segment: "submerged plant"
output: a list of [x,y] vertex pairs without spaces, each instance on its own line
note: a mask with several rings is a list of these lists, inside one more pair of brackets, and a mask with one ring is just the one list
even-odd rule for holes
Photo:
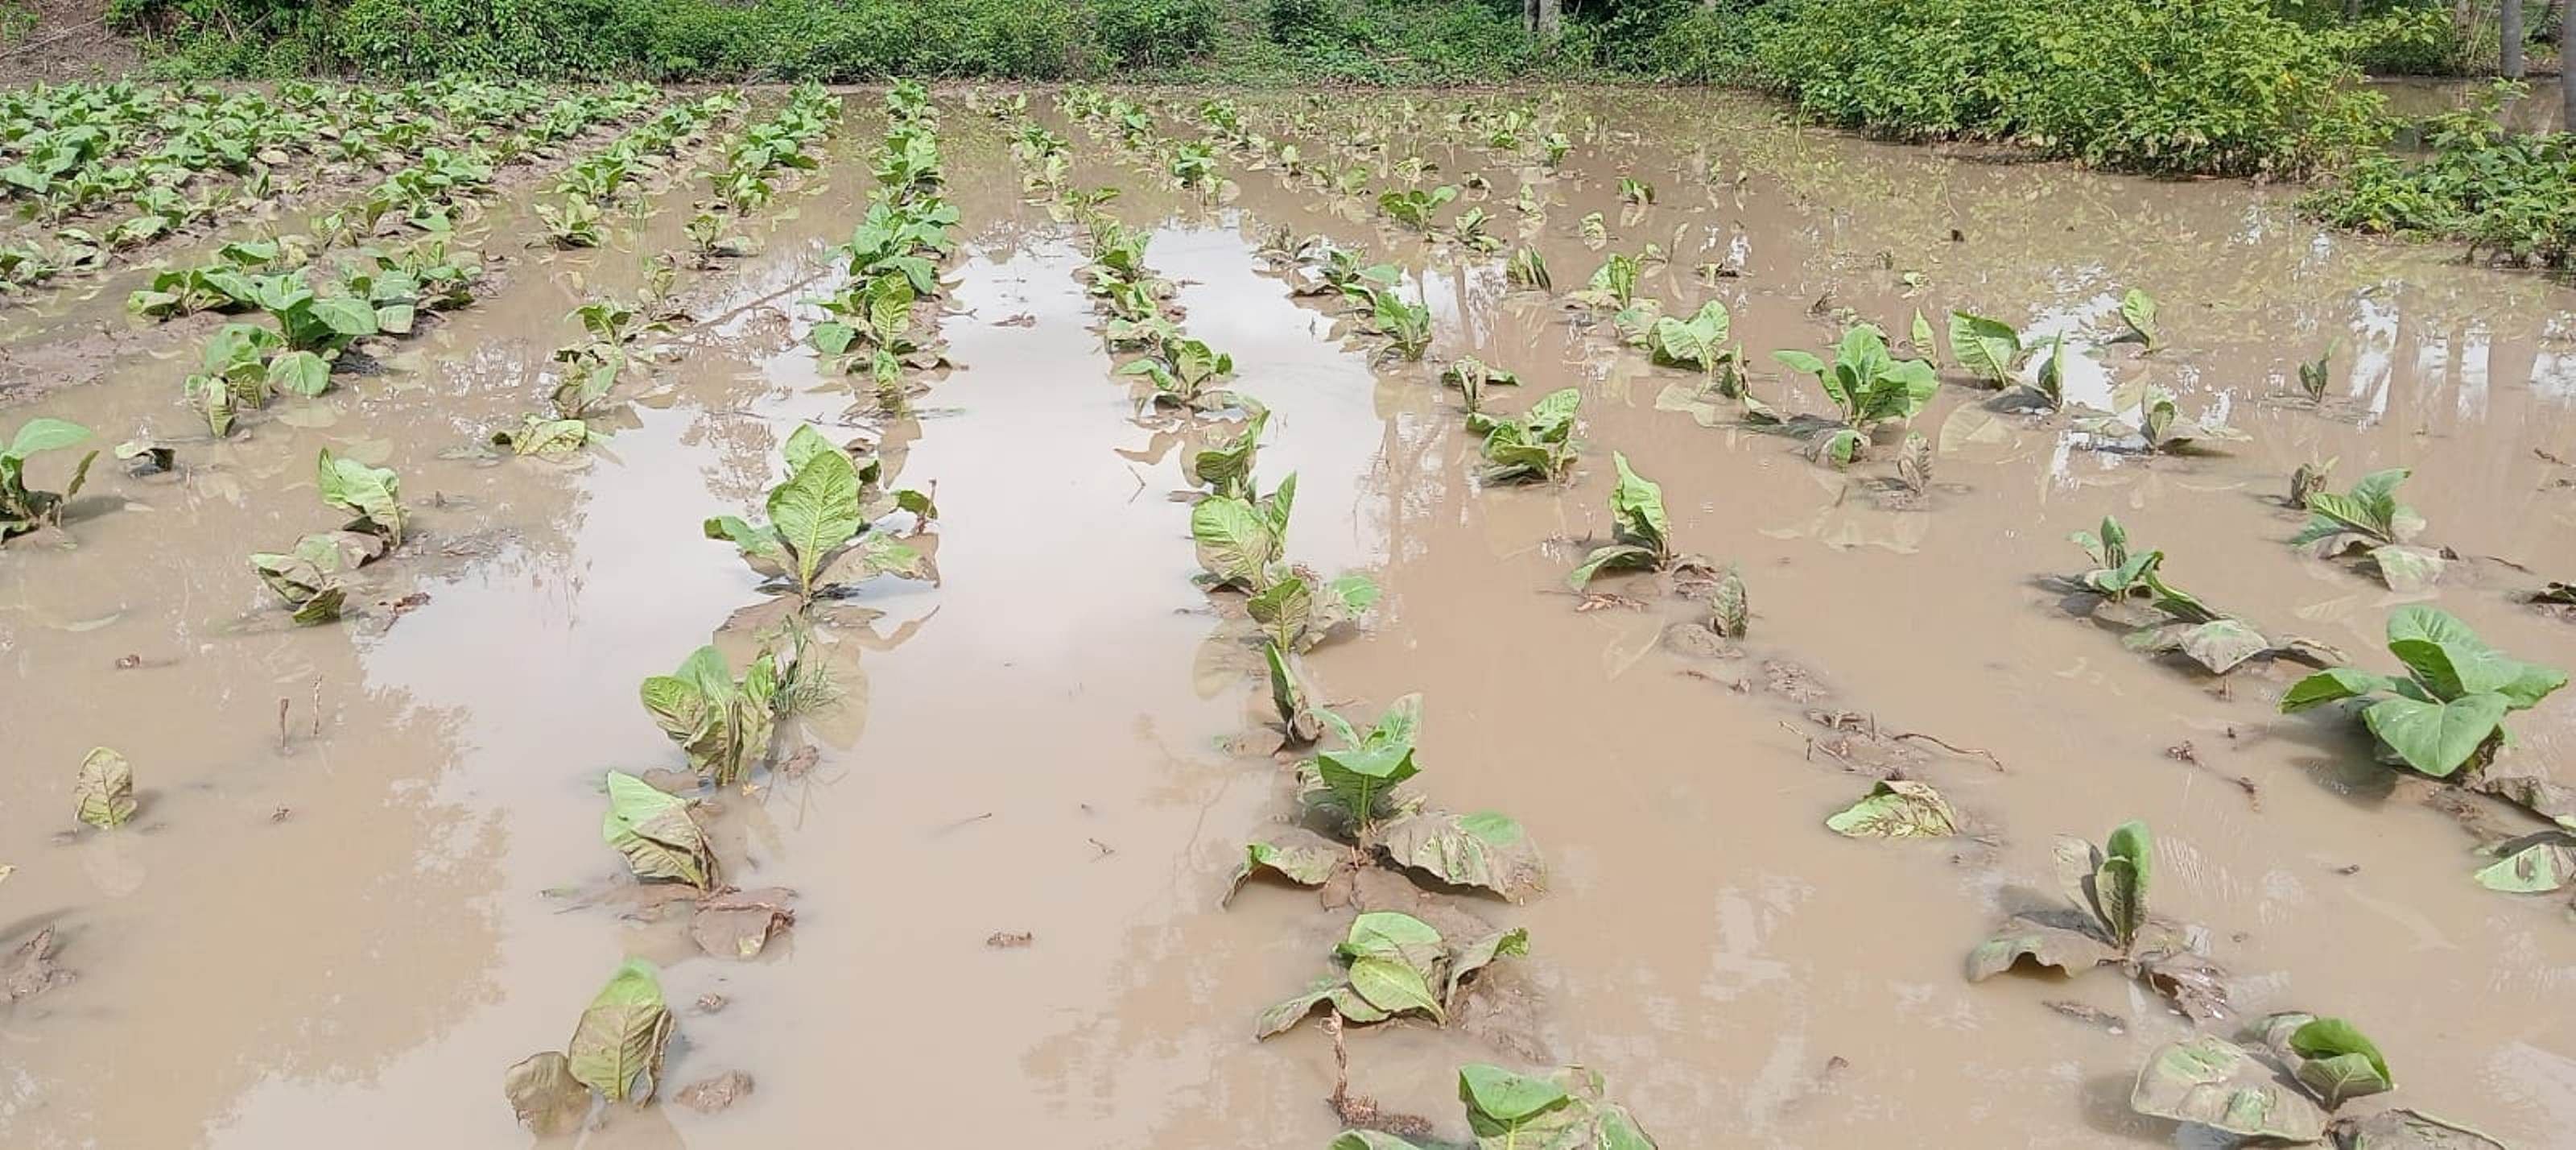
[[1344,969],[1315,983],[1306,991],[1264,1011],[1257,1022],[1256,1038],[1264,1039],[1288,1031],[1320,1006],[1327,1006],[1350,1023],[1369,1024],[1407,1013],[1421,1013],[1443,1023],[1478,973],[1499,958],[1527,955],[1527,929],[1501,930],[1455,948],[1430,925],[1402,912],[1372,911],[1359,914],[1333,955]]
[[119,753],[104,746],[93,748],[84,759],[75,780],[74,792],[76,817],[82,822],[101,829],[114,829],[129,821],[138,808],[130,763]]
[[793,641],[775,646],[765,645],[737,679],[720,651],[711,645],[697,648],[673,674],[646,678],[638,691],[643,705],[668,737],[683,749],[693,770],[713,786],[726,786],[740,781],[765,762],[779,715],[782,694],[790,685],[800,652]]
[[1513,287],[1519,289],[1552,290],[1552,280],[1542,255],[1535,249],[1523,247],[1514,251],[1505,264],[1506,281]]
[[1644,206],[1653,204],[1657,198],[1653,185],[1634,177],[1623,176],[1619,178],[1618,193],[1621,202],[1636,206]]
[[343,530],[305,535],[288,553],[253,553],[248,559],[262,582],[292,609],[292,621],[301,627],[337,620],[345,606],[346,590],[339,578],[384,555],[389,543],[384,536],[365,530]]
[[353,459],[336,456],[327,448],[320,450],[317,462],[318,493],[325,502],[353,513],[357,517],[346,525],[347,530],[379,535],[389,546],[401,544],[408,516],[401,502],[399,477],[390,469],[369,466]]
[[1508,370],[1491,366],[1472,356],[1463,356],[1442,370],[1441,380],[1444,385],[1458,388],[1461,392],[1466,412],[1471,418],[1483,410],[1486,388],[1494,386],[1519,386],[1520,380],[1516,374]]
[[1426,352],[1432,337],[1431,313],[1427,303],[1412,303],[1404,300],[1395,289],[1371,287],[1366,292],[1369,310],[1366,321],[1372,330],[1389,341],[1387,350],[1404,360],[1419,361]]
[[914,549],[871,527],[872,512],[896,509],[920,513],[928,507],[927,497],[910,490],[893,493],[893,508],[871,508],[869,490],[879,470],[873,459],[864,470],[845,452],[808,426],[799,426],[782,449],[790,473],[765,498],[768,522],[755,524],[734,516],[712,516],[702,523],[706,538],[731,541],[753,571],[793,589],[804,600],[887,573],[918,579],[929,577],[926,559]]
[[2023,959],[2073,975],[2113,963],[2169,998],[2185,1016],[2198,1019],[2218,1017],[2227,1005],[2223,970],[2189,949],[2180,926],[2151,916],[2147,904],[2153,872],[2153,839],[2145,823],[2133,820],[2113,830],[2104,849],[2069,835],[2057,839],[2056,858],[2059,884],[2076,913],[2034,911],[2014,915],[1967,959],[1967,976],[1975,982],[2007,971]]
[[[2339,1145],[2358,1150],[2384,1146],[2444,1147],[2453,1150],[2501,1150],[2503,1145],[2463,1128],[2407,1110],[2386,1110],[2365,1119],[2328,1119],[2326,1115],[2351,1099],[2386,1092],[2396,1085],[2387,1063],[2376,1044],[2347,1020],[2292,1011],[2272,1014],[2253,1022],[2235,1042],[2215,1035],[2200,1035],[2160,1046],[2137,1075],[2130,1106],[2140,1114],[2208,1127],[2247,1139],[2311,1143],[2333,1133]],[[2292,1091],[2282,1080],[2282,1071],[2301,1089]]]
[[1660,486],[1635,474],[1623,453],[1614,452],[1613,459],[1618,478],[1608,500],[1613,524],[1613,542],[1594,549],[1569,574],[1567,584],[1576,591],[1584,590],[1594,577],[1606,570],[1638,570],[1659,571],[1700,562],[1674,552],[1669,537],[1669,525]]
[[59,526],[64,506],[85,484],[87,472],[99,453],[95,449],[81,456],[60,493],[29,487],[24,474],[28,460],[42,453],[70,448],[88,439],[92,433],[85,426],[56,418],[38,417],[23,423],[0,451],[0,542],[47,525]]
[[2210,451],[2211,443],[2244,441],[2250,438],[2244,432],[2220,423],[2179,419],[2175,393],[2159,385],[2148,385],[2135,389],[2134,420],[2123,419],[2116,413],[2085,416],[2074,421],[2075,428],[2106,440],[2120,441],[2149,453],[2184,454]]
[[2115,518],[2105,517],[2097,534],[2079,531],[2070,536],[2095,566],[2069,582],[2100,597],[2090,612],[2094,618],[2128,630],[2123,642],[2131,649],[2153,654],[2180,652],[2213,673],[2223,675],[2250,659],[2286,657],[2323,667],[2340,654],[2301,639],[2289,639],[2276,643],[2245,621],[2219,611],[2197,597],[2166,584],[2160,571],[2165,554],[2157,550],[2131,551],[2126,531]]
[[1580,399],[1579,389],[1569,387],[1546,394],[1517,419],[1490,417],[1477,410],[1468,414],[1468,430],[1483,434],[1481,452],[1485,462],[1480,478],[1487,483],[1526,482],[1559,482],[1569,474],[1579,452],[1574,436]]
[[1709,300],[1691,317],[1684,319],[1667,316],[1657,319],[1652,329],[1652,358],[1657,363],[1698,369],[1704,374],[1712,373],[1731,360],[1725,345],[1731,330],[1731,318],[1721,301]]
[[533,206],[545,227],[551,244],[558,248],[590,248],[599,246],[603,239],[602,222],[604,214],[588,196],[575,192],[566,195],[560,206],[540,203]]
[[1155,389],[1147,401],[1148,405],[1169,405],[1195,411],[1216,410],[1237,404],[1238,398],[1231,390],[1210,386],[1234,374],[1234,361],[1230,354],[1213,351],[1205,342],[1191,337],[1163,341],[1146,355],[1121,365],[1116,374],[1144,376]]
[[[1624,1106],[1607,1101],[1603,1079],[1597,1072],[1578,1066],[1565,1067],[1544,1078],[1525,1075],[1487,1064],[1467,1064],[1459,1070],[1458,1093],[1477,1147],[1489,1150],[1653,1150],[1657,1144]],[[1346,1130],[1329,1145],[1328,1150],[1426,1150],[1415,1142],[1377,1129]]]
[[1279,574],[1278,567],[1283,556],[1287,526],[1295,499],[1296,477],[1292,472],[1272,494],[1253,499],[1248,473],[1238,484],[1228,484],[1217,493],[1198,501],[1191,513],[1191,532],[1198,559],[1214,586],[1240,588],[1256,595],[1266,590]]
[[2153,350],[2158,340],[2158,306],[2154,297],[2135,287],[2126,290],[2118,306],[2118,315],[2126,331],[2123,338],[2133,339],[2147,350]]
[[[2408,468],[2392,468],[2365,475],[2346,495],[2316,489],[2306,493],[2303,502],[2311,517],[2290,543],[2307,548],[2312,557],[2333,559],[2358,550],[2393,591],[2414,592],[2429,588],[2439,579],[2449,558],[2443,551],[2413,544],[2426,522],[2412,508],[2396,500],[2396,487],[2412,474]],[[2313,481],[2322,488],[2323,477],[2320,473]]]
[[[1949,315],[1949,332],[1952,354],[1958,362],[1990,387],[2003,388],[2014,383],[2014,370],[2024,350],[2020,334],[2002,321],[1954,309]],[[1918,346],[1917,350],[1927,355],[1933,350],[1927,346]]]
[[1838,411],[1838,424],[1826,430],[1816,444],[1818,455],[1838,466],[1846,465],[1865,452],[1873,431],[1880,423],[1909,420],[1922,410],[1938,389],[1938,376],[1929,362],[1919,359],[1897,359],[1889,350],[1883,333],[1873,324],[1859,324],[1849,328],[1827,359],[1799,350],[1783,350],[1774,354],[1787,367],[1815,376],[1822,390]]
[[712,890],[717,878],[716,859],[704,832],[689,812],[690,803],[623,771],[608,771],[606,779],[608,810],[603,818],[602,840],[626,859],[629,870],[640,880],[670,880],[701,890]]
[[1416,231],[1426,230],[1430,225],[1432,213],[1458,196],[1459,190],[1455,185],[1442,185],[1428,190],[1413,188],[1382,193],[1377,201],[1380,211],[1401,225]]
[[629,958],[584,1010],[564,1051],[545,1050],[509,1067],[503,1089],[521,1123],[540,1137],[570,1133],[581,1125],[591,1109],[593,1090],[609,1101],[649,1102],[661,1086],[663,1059],[677,1022],[664,998],[655,965],[645,959]]
[[1294,567],[1271,575],[1266,586],[1245,600],[1247,614],[1262,630],[1268,644],[1284,651],[1305,651],[1320,642],[1337,626],[1358,620],[1379,600],[1380,589],[1367,575],[1351,573],[1327,581],[1309,571]]
[[2420,605],[2398,608],[2387,621],[2387,646],[2406,669],[2404,676],[2389,676],[2341,666],[2308,676],[2292,686],[2279,703],[2284,714],[2347,699],[2363,699],[2362,720],[2390,757],[2428,776],[2445,779],[2467,768],[2474,776],[2508,738],[2503,723],[2506,714],[2531,708],[2567,683],[2567,672],[2510,658],[2492,648],[2456,618],[2437,609]]

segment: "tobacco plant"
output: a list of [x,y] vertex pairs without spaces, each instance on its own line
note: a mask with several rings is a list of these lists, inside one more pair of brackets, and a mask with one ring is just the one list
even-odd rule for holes
[[320,497],[329,504],[356,515],[343,529],[380,536],[388,547],[401,544],[408,516],[401,502],[399,478],[390,468],[371,467],[357,460],[336,456],[327,447],[320,450],[317,462],[317,486]]
[[1213,351],[1204,341],[1190,338],[1164,340],[1144,356],[1121,365],[1116,374],[1145,377],[1155,389],[1146,402],[1148,406],[1170,405],[1191,411],[1211,411],[1238,404],[1240,398],[1231,390],[1210,386],[1231,376],[1235,368],[1232,355]]
[[2093,563],[2093,568],[2069,582],[2101,598],[2092,609],[2093,618],[2128,629],[2124,642],[2130,649],[2152,654],[2181,653],[2214,674],[2224,675],[2252,658],[2288,658],[2322,667],[2341,654],[2296,637],[2276,642],[2245,621],[2217,610],[2196,596],[2173,587],[2162,578],[2162,550],[2131,550],[2125,528],[2114,518],[2105,517],[2098,534],[2079,531],[2070,536]]
[[92,449],[80,458],[60,493],[29,487],[24,475],[28,460],[41,453],[65,449],[87,440],[92,433],[82,425],[48,417],[36,417],[19,426],[5,446],[0,446],[0,542],[47,525],[59,526],[64,506],[85,484],[87,474],[98,453]]
[[802,645],[792,640],[775,645],[764,645],[738,679],[721,653],[711,645],[698,648],[672,674],[647,678],[638,689],[641,703],[667,736],[685,752],[691,768],[711,785],[724,786],[739,782],[765,763],[785,696],[796,673]]
[[1451,185],[1443,185],[1428,190],[1413,188],[1382,193],[1377,201],[1381,212],[1403,226],[1416,231],[1426,230],[1430,226],[1432,214],[1459,195],[1459,188]]
[[1614,453],[1613,458],[1618,478],[1608,500],[1614,527],[1612,543],[1594,549],[1569,574],[1567,581],[1572,589],[1582,592],[1601,571],[1624,569],[1658,571],[1701,564],[1700,560],[1674,552],[1669,537],[1669,525],[1660,486],[1635,474],[1623,453]]
[[1695,368],[1705,374],[1713,373],[1732,358],[1725,345],[1731,329],[1731,319],[1725,306],[1719,301],[1709,300],[1693,315],[1686,319],[1667,316],[1657,319],[1652,329],[1652,357],[1655,362],[1672,366]]
[[2181,454],[2208,452],[2212,443],[2244,441],[2250,437],[2240,430],[2218,423],[2179,419],[2175,394],[2160,385],[2146,385],[2135,390],[2135,419],[2121,419],[2116,413],[2088,415],[2072,421],[2076,428],[2094,436],[2150,453]]
[[[2319,489],[2305,492],[2304,505],[2309,512],[2308,522],[2290,542],[2317,558],[2334,559],[2358,550],[2391,590],[2410,593],[2425,590],[2440,579],[2449,557],[2443,551],[2411,542],[2424,530],[2425,520],[2410,507],[2396,500],[2396,488],[2412,471],[2396,467],[2365,475],[2345,495]],[[2322,488],[2321,474],[2313,481]]]
[[2508,714],[2533,707],[2567,683],[2565,671],[2510,658],[2492,648],[2457,618],[2430,606],[2404,606],[2390,615],[2386,630],[2388,649],[2406,669],[2402,676],[2382,675],[2350,667],[2335,667],[2313,674],[2293,685],[2279,703],[2284,714],[2349,699],[2362,699],[2361,717],[2387,757],[2434,778],[2448,778],[2467,768],[2473,777],[2509,738],[2503,722]]
[[1976,982],[2007,971],[2023,959],[2076,976],[2101,965],[2116,965],[2170,999],[2185,1016],[2200,1020],[2223,1015],[2227,1000],[2224,970],[2189,948],[2182,926],[2150,915],[2147,906],[2153,872],[2153,838],[2144,822],[2130,821],[2115,829],[2102,849],[2081,838],[2060,836],[2055,855],[2059,884],[2075,913],[2053,910],[2016,913],[1967,959],[1967,977]]
[[[2022,339],[2015,329],[1999,320],[1953,309],[1949,316],[1949,332],[1952,354],[1958,362],[1991,388],[2006,388],[2014,382],[2014,371],[2024,350]],[[1918,337],[1917,351],[1929,355],[1933,350]]]
[[2370,1150],[2381,1147],[2440,1147],[2455,1150],[2502,1150],[2504,1145],[2466,1128],[2404,1108],[2386,1109],[2364,1118],[2327,1118],[2350,1099],[2391,1091],[2396,1085],[2383,1053],[2360,1029],[2344,1019],[2291,1011],[2264,1016],[2247,1027],[2235,1042],[2209,1033],[2161,1045],[2137,1074],[2130,1103],[2137,1113],[2210,1128],[2243,1139],[2265,1142],[2314,1142],[2329,1137],[2348,1150]]
[[1287,1031],[1324,1005],[1350,1023],[1371,1024],[1411,1012],[1425,1015],[1443,1024],[1477,974],[1499,958],[1527,955],[1527,929],[1499,930],[1461,946],[1454,946],[1430,925],[1402,912],[1374,911],[1359,914],[1332,956],[1342,969],[1312,984],[1307,990],[1264,1011],[1257,1021],[1256,1039],[1264,1039]]
[[1861,324],[1850,327],[1826,359],[1798,350],[1783,350],[1774,354],[1787,367],[1816,376],[1820,387],[1838,411],[1838,425],[1826,430],[1816,444],[1817,455],[1840,467],[1863,455],[1878,424],[1909,420],[1923,409],[1938,389],[1937,375],[1929,362],[1919,359],[1897,360],[1888,348],[1883,333],[1875,325]]
[[753,571],[807,601],[884,573],[922,580],[929,577],[928,562],[920,553],[870,522],[890,510],[904,510],[928,518],[929,498],[911,490],[897,491],[888,500],[872,496],[880,465],[873,459],[864,468],[809,426],[799,426],[782,449],[790,473],[764,499],[769,522],[756,524],[731,515],[710,517],[702,524],[706,538],[730,541]]
[[1482,411],[1487,387],[1495,386],[1519,386],[1520,380],[1514,372],[1488,365],[1471,355],[1454,361],[1442,371],[1440,379],[1444,385],[1458,388],[1462,394],[1466,412],[1471,418]]
[[1559,482],[1569,474],[1579,452],[1575,436],[1580,390],[1566,387],[1541,398],[1517,419],[1495,418],[1478,411],[1468,414],[1467,429],[1483,436],[1481,450],[1485,464],[1480,476],[1485,483],[1532,482]]

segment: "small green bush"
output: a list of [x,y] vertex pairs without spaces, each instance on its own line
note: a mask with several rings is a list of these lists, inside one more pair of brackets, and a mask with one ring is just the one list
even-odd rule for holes
[[2413,161],[2383,155],[2366,158],[2302,201],[2302,207],[2317,219],[2344,228],[2409,237],[2463,240],[2494,259],[2559,268],[2576,265],[2576,136],[2565,134],[2516,134],[2498,125],[2499,108],[2506,99],[2523,94],[2522,84],[2497,84],[2482,101],[2425,122],[2429,156]]
[[2386,138],[2379,97],[2353,87],[2358,78],[2333,40],[2273,16],[2261,0],[1790,0],[1754,52],[1760,77],[1811,113],[1836,124],[1907,138],[1967,137],[2019,142],[2102,166],[2145,171],[2299,175],[2336,165]]
[[1213,48],[1219,15],[1217,0],[1091,0],[1089,7],[1094,37],[1110,63],[1121,66],[1173,66],[1205,55]]

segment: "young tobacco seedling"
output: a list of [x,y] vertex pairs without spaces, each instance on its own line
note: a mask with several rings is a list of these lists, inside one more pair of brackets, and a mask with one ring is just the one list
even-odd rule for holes
[[1920,412],[1938,388],[1937,376],[1929,362],[1918,359],[1897,360],[1889,350],[1882,332],[1874,325],[1860,324],[1848,329],[1828,360],[1796,349],[1774,353],[1785,366],[1814,375],[1839,414],[1839,425],[1827,430],[1817,444],[1818,454],[1839,467],[1864,454],[1872,432],[1879,423],[1908,420]]
[[2224,970],[2189,949],[2181,926],[2149,915],[2147,905],[2153,870],[2153,839],[2145,823],[2133,820],[2113,830],[2104,849],[2071,835],[2058,838],[2056,860],[2060,887],[2080,915],[2072,920],[2044,913],[2016,914],[1968,957],[1967,976],[1974,982],[2005,972],[2023,959],[2076,976],[2100,965],[2116,965],[2170,999],[2185,1016],[2199,1020],[2223,1015],[2227,999]]
[[1659,571],[1700,562],[1674,552],[1669,539],[1669,524],[1659,485],[1637,476],[1622,453],[1613,453],[1618,480],[1608,500],[1614,526],[1612,543],[1593,550],[1568,576],[1568,586],[1581,592],[1601,571],[1619,569]]
[[29,460],[38,454],[69,448],[88,439],[92,432],[82,425],[48,417],[37,417],[21,425],[5,445],[0,445],[0,542],[47,525],[59,526],[64,505],[85,485],[87,472],[99,453],[93,449],[81,457],[61,493],[28,487],[24,471]]
[[2429,606],[2413,605],[2393,611],[2387,623],[2387,647],[2407,669],[2403,676],[2386,676],[2346,666],[2324,670],[2300,680],[2284,695],[2279,707],[2285,714],[2347,699],[2361,699],[2364,723],[2389,756],[2424,775],[2445,779],[2467,767],[2473,776],[2508,738],[2502,722],[2509,713],[2531,708],[2567,683],[2567,672],[2510,658],[2492,648],[2455,617]]
[[734,516],[709,517],[702,525],[706,538],[731,541],[754,571],[793,590],[804,600],[884,573],[916,579],[930,578],[928,563],[918,551],[871,527],[872,511],[905,510],[927,518],[929,499],[917,491],[894,492],[891,508],[871,508],[869,491],[880,469],[875,459],[863,470],[843,451],[809,426],[799,426],[782,449],[790,474],[765,497],[769,521],[756,525]]

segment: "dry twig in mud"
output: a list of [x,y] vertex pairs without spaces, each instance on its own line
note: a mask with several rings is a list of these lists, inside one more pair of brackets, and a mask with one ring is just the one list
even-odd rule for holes
[[1335,1086],[1328,1102],[1336,1116],[1346,1128],[1362,1128],[1376,1130],[1411,1140],[1428,1139],[1433,1132],[1431,1122],[1416,1115],[1384,1112],[1372,1098],[1351,1096],[1348,1090],[1348,1059],[1341,1018],[1337,1011],[1326,1011],[1322,1023],[1331,1041],[1336,1064]]
[[2250,777],[2231,775],[2200,760],[2192,743],[2186,741],[2175,746],[2169,747],[2164,752],[2166,757],[2182,762],[2209,773],[2240,788],[2248,799],[2250,808],[2258,812],[2262,810],[2260,793],[2256,784]]
[[[1887,738],[1898,741],[1913,739],[1931,743],[1956,755],[1982,757],[1998,772],[2005,772],[2006,768],[1999,758],[1985,749],[1954,744],[1936,736],[1926,733],[1909,731],[1890,734]],[[1871,721],[1875,732],[1874,715]]]
[[1749,685],[1742,679],[1728,680],[1695,668],[1681,668],[1676,673],[1725,687],[1736,693],[1750,693]]
[[2068,1018],[2100,1028],[2113,1035],[2124,1034],[2129,1027],[2126,1018],[2069,1000],[2051,1000],[2044,1003],[2050,1009]]
[[989,811],[949,822],[936,829],[933,834],[942,834],[994,817],[994,813]]

